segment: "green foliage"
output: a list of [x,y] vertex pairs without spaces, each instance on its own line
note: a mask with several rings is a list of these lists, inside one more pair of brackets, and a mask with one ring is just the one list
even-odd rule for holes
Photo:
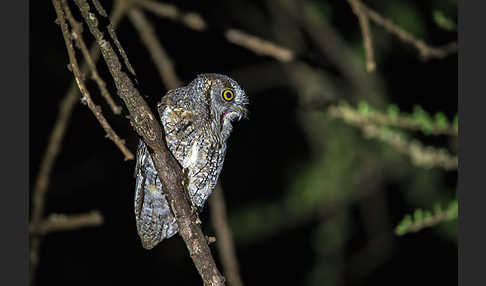
[[447,129],[450,124],[448,121],[448,120],[444,113],[440,112],[437,112],[434,117],[435,121],[435,125],[440,129]]
[[390,104],[387,109],[387,115],[391,117],[392,118],[396,118],[400,115],[400,111],[398,106],[394,104]]
[[458,215],[458,200],[454,200],[449,203],[445,209],[443,209],[441,204],[439,203],[434,204],[432,211],[428,210],[416,209],[413,213],[413,215],[407,214],[397,226],[395,229],[395,233],[400,236],[412,232],[416,232],[428,227],[434,226],[442,222],[457,219]]
[[432,115],[427,112],[419,105],[415,105],[414,108],[413,113],[409,114],[401,111],[397,105],[391,103],[386,109],[386,113],[374,108],[364,101],[360,101],[355,110],[352,106],[345,102],[340,103],[339,106],[346,110],[346,117],[351,117],[353,112],[357,112],[361,118],[355,118],[353,120],[370,121],[366,123],[372,123],[379,124],[384,126],[397,127],[410,130],[417,130],[422,132],[427,135],[433,135],[444,134],[457,136],[457,114],[452,124],[442,111]]
[[457,132],[458,130],[458,116],[457,113],[453,120],[453,127]]
[[416,122],[419,127],[426,135],[430,135],[433,133],[434,129],[434,121],[430,115],[420,106],[416,105],[415,107],[414,105],[414,110],[411,119]]
[[435,10],[433,13],[433,18],[437,26],[438,26],[445,30],[450,31],[455,31],[456,29],[456,24],[452,20],[445,16],[443,12],[440,10]]
[[358,111],[361,115],[366,116],[370,115],[371,109],[367,102],[363,101],[360,101],[358,104]]

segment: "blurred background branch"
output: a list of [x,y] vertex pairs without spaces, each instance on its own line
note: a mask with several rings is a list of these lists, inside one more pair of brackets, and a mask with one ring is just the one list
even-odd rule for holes
[[239,268],[233,239],[231,231],[227,221],[226,209],[223,192],[220,182],[219,181],[209,200],[209,204],[211,211],[211,222],[215,230],[217,239],[216,241],[220,257],[224,270],[225,276],[227,279],[229,285],[234,286],[243,286],[242,280],[239,273]]
[[99,211],[94,211],[84,214],[73,215],[57,214],[52,214],[45,218],[39,225],[31,224],[29,227],[29,232],[44,235],[51,232],[69,230],[93,226],[100,226],[103,222],[103,218]]
[[394,23],[390,20],[382,16],[375,11],[371,9],[360,1],[355,1],[355,5],[359,8],[356,9],[368,17],[378,25],[382,26],[387,31],[392,34],[396,36],[401,40],[406,43],[413,45],[420,53],[423,59],[436,58],[443,58],[447,56],[457,52],[457,42],[452,42],[447,44],[440,47],[433,47],[429,45],[422,40],[416,38],[406,31]]

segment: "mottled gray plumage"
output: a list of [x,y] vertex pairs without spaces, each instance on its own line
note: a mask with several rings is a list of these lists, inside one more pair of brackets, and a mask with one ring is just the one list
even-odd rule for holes
[[[169,91],[157,106],[166,137],[165,138],[169,150],[183,168],[188,180],[187,190],[192,204],[199,209],[203,207],[205,202],[215,187],[219,175],[222,169],[226,148],[226,142],[232,130],[231,120],[240,119],[246,116],[248,100],[242,88],[233,80],[227,76],[216,74],[202,74],[186,86]],[[151,249],[161,241],[174,235],[179,229],[163,193],[161,184],[145,143],[141,139],[137,151],[137,159],[135,173],[136,179],[135,210],[137,229],[144,248]]]

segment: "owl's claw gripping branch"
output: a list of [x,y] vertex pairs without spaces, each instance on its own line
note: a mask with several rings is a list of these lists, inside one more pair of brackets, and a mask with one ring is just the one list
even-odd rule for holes
[[151,156],[163,186],[164,191],[178,223],[180,234],[184,240],[194,263],[203,280],[205,285],[225,285],[225,280],[217,268],[204,235],[199,225],[194,223],[192,210],[184,192],[184,188],[181,183],[183,178],[181,168],[167,148],[163,139],[163,130],[137,88],[137,84],[135,80],[135,75],[130,67],[126,56],[107,18],[97,8],[102,6],[95,0],[97,10],[85,0],[74,0],[95,39],[99,46],[113,78],[119,95],[124,102],[132,118],[144,118],[143,123],[136,120],[133,121],[135,129],[149,147]]

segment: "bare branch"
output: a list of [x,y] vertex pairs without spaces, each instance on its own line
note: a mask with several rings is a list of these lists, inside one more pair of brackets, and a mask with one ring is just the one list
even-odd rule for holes
[[85,102],[93,113],[103,128],[107,133],[107,137],[112,140],[124,155],[126,160],[131,160],[135,157],[124,144],[124,140],[120,139],[106,120],[101,111],[101,108],[93,102],[84,82],[83,75],[82,75],[77,62],[72,42],[72,37],[81,37],[81,35],[77,35],[73,30],[72,35],[69,32],[68,26],[65,20],[64,13],[58,0],[52,0],[55,7],[58,18],[59,24],[61,27],[64,39],[68,52],[71,68],[74,74],[77,83],[82,95],[82,102]]
[[82,34],[82,24],[76,21],[73,16],[67,3],[66,0],[62,0],[62,4],[67,18],[73,30],[72,37],[75,41],[77,46],[81,51],[90,69],[92,78],[94,79],[98,86],[100,90],[101,94],[105,99],[110,107],[113,113],[120,114],[122,109],[120,106],[115,103],[111,96],[106,87],[106,83],[102,80],[98,73],[95,62],[93,60],[83,39]]
[[[57,118],[53,129],[49,137],[46,151],[42,159],[38,174],[35,183],[34,192],[32,221],[39,221],[42,216],[44,208],[44,196],[47,189],[53,164],[60,150],[61,143],[65,133],[70,117],[72,110],[79,99],[79,90],[75,81],[74,80],[68,91],[61,101]],[[117,25],[124,11],[115,8],[111,18],[114,25]],[[94,44],[90,51],[93,62],[96,62],[99,56],[99,51]],[[85,61],[81,69],[83,74],[88,71],[88,67]]]
[[44,235],[51,232],[69,230],[92,226],[100,226],[103,222],[103,216],[97,211],[93,211],[85,214],[72,215],[58,214],[51,214],[38,225],[30,223],[29,228],[29,232],[37,234]]
[[[45,196],[49,183],[51,171],[55,160],[61,148],[61,143],[66,131],[72,111],[79,98],[79,90],[75,81],[73,81],[68,91],[61,101],[57,118],[53,129],[50,134],[46,150],[43,156],[37,177],[35,183],[32,202],[33,206],[31,222],[33,224],[40,223],[44,211],[45,201]],[[41,237],[37,235],[32,235],[30,243],[30,283],[33,283],[39,259],[39,250],[41,242]],[[124,13],[124,6],[116,5],[111,16],[112,21],[116,26]],[[95,63],[99,57],[99,50],[94,44],[90,50],[90,56]],[[81,69],[84,75],[88,71],[88,66],[85,61]]]
[[207,25],[204,19],[198,14],[190,12],[188,13],[181,12],[176,6],[170,4],[157,2],[150,0],[137,0],[136,3],[137,4],[161,17],[171,19],[171,20],[183,23],[188,28],[199,31],[203,31],[207,29]]
[[243,284],[239,272],[238,262],[236,257],[236,253],[232,236],[231,231],[227,222],[227,215],[223,192],[219,181],[209,200],[209,205],[211,209],[210,216],[211,214],[211,220],[217,236],[217,241],[216,241],[221,260],[224,268],[224,273],[227,278],[229,286],[242,286]]
[[[150,152],[159,176],[163,185],[163,189],[179,226],[179,234],[183,237],[191,257],[203,280],[205,285],[224,285],[224,278],[219,272],[213,259],[206,239],[196,221],[196,214],[192,210],[187,200],[182,183],[183,178],[181,168],[166,147],[163,138],[163,130],[157,120],[135,86],[135,75],[129,64],[128,60],[107,18],[91,8],[86,0],[75,0],[90,30],[99,46],[113,78],[119,95],[123,99],[132,118],[132,122],[136,131],[150,148]],[[123,66],[113,46],[115,46],[124,59]]]
[[140,9],[133,7],[128,14],[130,20],[138,31],[141,38],[149,51],[156,66],[163,82],[168,90],[181,86],[181,82],[175,73],[172,61],[167,54],[158,40],[156,35],[152,26],[148,21],[143,13]]
[[376,67],[376,63],[374,59],[374,55],[373,48],[371,33],[369,24],[369,20],[366,14],[362,12],[360,4],[360,0],[348,0],[348,2],[352,8],[353,11],[357,16],[360,23],[361,32],[363,37],[363,41],[365,50],[366,60],[366,68],[368,72],[373,72]]
[[421,55],[424,59],[435,58],[443,58],[449,55],[457,52],[457,42],[453,42],[440,47],[433,47],[425,43],[424,41],[417,39],[412,35],[394,23],[390,20],[382,16],[373,10],[368,7],[360,1],[355,1],[358,8],[361,13],[366,15],[377,24],[381,26],[391,33],[397,36],[401,40],[412,45],[419,51]]
[[262,55],[269,56],[274,58],[282,62],[287,62],[294,61],[295,57],[294,53],[290,49],[282,47],[274,43],[260,38],[246,33],[235,29],[228,29],[224,34],[227,40],[232,43],[241,46],[250,50],[257,54]]
[[[236,29],[227,29],[224,34],[225,38],[230,42],[234,44],[250,50],[257,54],[273,57],[275,59],[282,62],[289,62],[295,60],[295,55],[293,51],[289,49],[276,44],[272,42],[246,33]],[[135,2],[147,10],[161,17],[181,22],[186,26],[194,30],[201,31],[207,30],[208,25],[200,15],[195,13],[183,13],[175,6],[169,4],[161,3],[149,0],[140,0]]]

